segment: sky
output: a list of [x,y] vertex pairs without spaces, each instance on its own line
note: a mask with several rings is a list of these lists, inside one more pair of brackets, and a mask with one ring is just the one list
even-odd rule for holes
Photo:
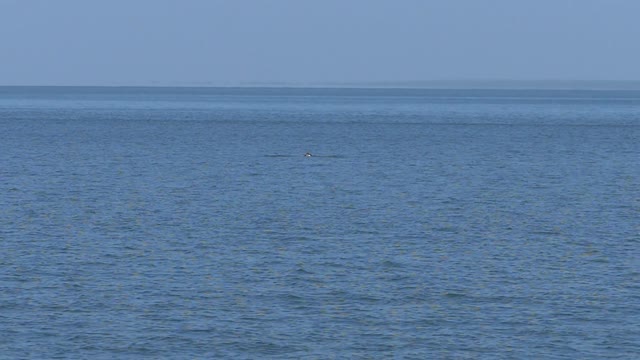
[[640,0],[107,0],[0,0],[0,85],[228,85],[250,83],[296,83],[300,84],[482,79],[567,80],[640,80]]

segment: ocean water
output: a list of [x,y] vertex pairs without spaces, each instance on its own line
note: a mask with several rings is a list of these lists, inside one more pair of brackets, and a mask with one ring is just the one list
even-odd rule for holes
[[640,91],[171,88],[70,88],[0,87],[0,358],[125,359],[129,358],[330,359],[628,359],[640,357]]

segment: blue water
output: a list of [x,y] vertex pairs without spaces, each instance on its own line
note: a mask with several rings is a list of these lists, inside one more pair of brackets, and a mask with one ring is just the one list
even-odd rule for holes
[[640,91],[619,91],[316,89],[145,88],[0,88],[0,358],[138,358],[321,359],[334,358],[571,359],[640,358]]

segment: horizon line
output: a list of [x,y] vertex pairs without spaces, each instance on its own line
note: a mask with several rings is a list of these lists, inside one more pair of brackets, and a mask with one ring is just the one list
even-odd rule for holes
[[0,84],[0,87],[113,87],[120,87],[170,88],[174,87],[187,88],[300,88],[387,89],[417,89],[504,90],[640,90],[640,80],[595,80],[583,79],[579,80],[557,79],[443,79],[439,80],[421,80],[355,81],[336,82],[330,81],[321,82],[307,81],[242,81],[238,82],[226,81],[171,81],[163,82],[159,81],[92,84]]

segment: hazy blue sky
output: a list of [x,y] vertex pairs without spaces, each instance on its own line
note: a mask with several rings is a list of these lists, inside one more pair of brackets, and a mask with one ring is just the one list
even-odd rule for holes
[[288,82],[335,82],[450,79],[584,79],[640,80],[640,0],[241,0],[0,0],[0,84],[152,84],[198,83],[203,82],[227,83],[283,81]]

